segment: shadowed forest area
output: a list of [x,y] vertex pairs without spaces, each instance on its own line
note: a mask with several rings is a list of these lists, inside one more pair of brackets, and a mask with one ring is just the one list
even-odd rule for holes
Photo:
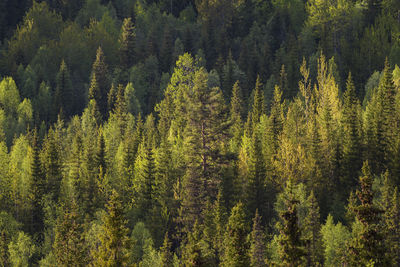
[[33,0],[0,0],[0,266],[160,266],[164,267],[193,266],[253,267],[268,266],[400,266],[400,67],[400,0]]

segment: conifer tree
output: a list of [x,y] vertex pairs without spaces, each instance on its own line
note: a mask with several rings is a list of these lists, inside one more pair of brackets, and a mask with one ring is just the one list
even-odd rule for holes
[[107,172],[106,157],[105,144],[103,132],[102,130],[99,130],[99,132],[97,140],[97,150],[95,156],[95,165],[98,171],[99,168],[103,168],[102,169],[105,174]]
[[168,232],[166,232],[165,235],[163,244],[161,248],[160,247],[161,257],[161,266],[164,267],[172,267],[173,265],[173,255],[171,251],[171,243],[168,237]]
[[271,125],[270,129],[272,137],[273,142],[272,146],[272,150],[274,154],[277,152],[278,146],[278,140],[281,133],[283,129],[283,123],[284,117],[282,105],[282,91],[280,87],[279,86],[275,86],[274,93],[274,98],[271,106],[270,117]]
[[50,129],[47,137],[44,143],[42,158],[42,165],[45,173],[46,179],[46,191],[52,194],[54,200],[57,200],[60,194],[60,189],[62,177],[61,167],[61,150],[58,134],[54,129]]
[[279,234],[278,238],[279,246],[279,255],[281,262],[282,266],[288,266],[292,267],[297,266],[302,266],[304,263],[304,256],[306,256],[304,245],[304,241],[302,238],[302,233],[299,225],[298,218],[298,209],[297,207],[299,202],[294,195],[292,185],[292,183],[289,179],[287,186],[289,193],[285,201],[286,210],[281,211],[279,215],[281,223],[278,223]]
[[92,66],[91,83],[89,90],[89,99],[95,99],[97,103],[99,111],[102,116],[102,118],[106,118],[107,108],[107,102],[108,90],[110,87],[108,68],[105,59],[103,51],[101,47],[99,47],[96,54],[96,59]]
[[153,151],[152,147],[146,142],[142,142],[140,146],[139,153],[135,163],[135,169],[137,177],[136,180],[138,184],[138,188],[137,193],[138,193],[137,200],[137,204],[141,215],[147,219],[151,211],[154,207],[154,203],[156,199],[155,186],[155,167]]
[[230,103],[230,112],[231,130],[230,130],[232,138],[232,147],[233,151],[237,151],[239,148],[240,143],[243,132],[243,124],[242,120],[243,112],[242,94],[239,82],[238,80],[234,85],[232,91],[232,95]]
[[360,106],[359,102],[357,98],[355,89],[350,72],[347,81],[347,89],[344,95],[343,113],[342,117],[343,135],[343,145],[342,168],[343,179],[342,184],[346,187],[345,193],[347,191],[356,185],[356,178],[362,163],[360,132],[361,131],[359,114]]
[[313,191],[312,190],[307,200],[308,211],[307,215],[305,219],[304,228],[304,232],[303,236],[306,242],[307,264],[309,266],[320,266],[322,259],[322,249],[320,229],[321,229],[320,223],[320,219],[319,208],[318,203]]
[[116,90],[115,86],[113,82],[111,85],[111,87],[108,93],[107,100],[107,108],[109,112],[110,112],[114,111],[114,107],[116,102],[117,92],[117,88]]
[[205,203],[205,195],[212,200],[217,198],[217,188],[221,181],[221,174],[222,166],[227,162],[220,150],[225,144],[228,134],[229,125],[228,120],[228,113],[220,88],[209,88],[207,84],[208,75],[204,69],[200,69],[195,75],[193,92],[186,95],[187,103],[187,125],[185,129],[186,163],[187,164],[186,173],[183,183],[184,193],[181,215],[184,216],[184,225],[190,229],[194,222],[195,218],[199,218]]
[[172,163],[171,150],[170,144],[166,140],[161,143],[154,156],[155,170],[155,184],[158,192],[157,196],[157,200],[158,204],[163,212],[167,216],[163,216],[163,219],[169,231],[174,231],[173,218],[177,216],[177,202],[174,196],[174,186],[177,180],[175,176],[174,167]]
[[392,260],[392,266],[398,266],[400,262],[400,200],[398,194],[398,190],[396,186],[391,198],[390,202],[385,211],[385,215],[386,241],[386,248],[388,248],[388,252],[386,254],[388,258]]
[[123,22],[120,39],[119,41],[120,43],[120,50],[119,48],[120,56],[120,63],[123,68],[128,69],[134,64],[135,56],[135,29],[133,24],[131,18],[125,18]]
[[161,70],[164,72],[169,72],[171,64],[172,57],[173,51],[173,42],[174,42],[170,26],[167,24],[164,28],[161,47],[160,52],[160,56]]
[[256,210],[255,216],[253,219],[253,228],[250,237],[250,262],[252,267],[260,267],[265,266],[266,258],[266,251],[265,236],[263,228],[261,224],[261,218],[258,212],[258,210]]
[[395,142],[396,124],[396,116],[394,116],[396,110],[395,103],[396,93],[393,78],[392,72],[389,65],[388,59],[386,57],[385,66],[383,73],[383,77],[380,86],[380,91],[382,99],[382,118],[377,118],[383,121],[382,125],[383,137],[383,144],[384,149],[385,163],[384,167],[388,168],[392,166],[393,154],[394,146]]
[[224,239],[224,248],[225,248],[222,260],[221,266],[228,267],[250,266],[250,260],[248,252],[249,246],[247,241],[248,227],[246,223],[245,215],[242,203],[238,203],[235,207],[232,208],[232,211],[228,221]]
[[248,172],[245,195],[246,195],[246,211],[251,219],[254,215],[255,211],[258,210],[262,216],[265,216],[265,205],[266,195],[265,197],[266,189],[265,190],[266,170],[262,151],[262,147],[258,132],[254,131],[252,136],[251,145],[249,153]]
[[32,161],[31,170],[32,184],[31,188],[32,202],[33,207],[32,212],[32,222],[31,226],[32,226],[31,232],[32,234],[41,232],[43,228],[43,219],[42,198],[46,191],[45,186],[46,185],[45,180],[45,176],[43,173],[42,165],[40,159],[40,154],[39,139],[36,128],[33,133],[32,146]]
[[72,115],[73,111],[74,100],[73,96],[73,90],[69,72],[66,64],[64,60],[62,60],[56,81],[57,81],[55,95],[54,103],[55,107],[54,110],[55,114],[59,114],[60,110],[65,114],[66,118],[68,118]]
[[183,249],[182,256],[182,263],[184,267],[191,266],[214,266],[210,262],[207,256],[203,252],[202,242],[201,229],[197,221],[195,221],[192,231],[188,233],[187,239]]
[[66,207],[62,215],[59,216],[57,223],[55,227],[55,239],[53,245],[54,252],[57,264],[57,266],[87,266],[87,253],[83,238],[83,226],[80,222],[78,211],[78,206],[73,198],[68,208]]
[[279,75],[279,87],[282,91],[284,99],[290,99],[296,96],[289,90],[288,77],[287,73],[285,69],[285,65],[282,65],[281,68]]
[[381,216],[382,210],[377,207],[373,202],[374,195],[372,191],[372,176],[368,162],[364,162],[362,169],[362,176],[360,176],[360,190],[357,190],[357,195],[360,201],[360,205],[358,205],[353,208],[357,219],[361,224],[362,227],[360,233],[354,237],[350,245],[350,263],[357,265],[367,265],[372,263],[379,266],[387,266],[389,263],[388,259],[385,254],[386,249],[384,245],[384,238],[380,223],[381,223]]
[[255,87],[253,91],[253,102],[251,115],[252,121],[252,129],[254,130],[256,125],[260,120],[261,115],[265,113],[265,107],[264,94],[263,90],[260,76],[257,76]]
[[93,266],[125,266],[127,263],[129,254],[128,250],[130,246],[127,234],[128,234],[128,230],[126,227],[126,221],[124,218],[124,214],[122,204],[119,198],[119,194],[113,189],[111,195],[106,205],[107,213],[103,221],[102,230],[100,233],[99,239],[100,245],[91,252],[93,260],[91,264]]

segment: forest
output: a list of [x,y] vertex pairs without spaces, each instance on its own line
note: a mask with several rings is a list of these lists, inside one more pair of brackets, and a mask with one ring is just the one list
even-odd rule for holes
[[400,266],[400,12],[400,1],[395,0],[0,0],[0,266],[115,266],[160,267],[219,266],[225,267],[296,266]]

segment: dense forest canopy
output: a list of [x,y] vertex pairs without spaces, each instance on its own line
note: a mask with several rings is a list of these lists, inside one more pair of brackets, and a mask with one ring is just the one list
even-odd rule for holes
[[400,97],[400,0],[42,0],[0,0],[0,266],[376,266],[399,266],[400,258]]

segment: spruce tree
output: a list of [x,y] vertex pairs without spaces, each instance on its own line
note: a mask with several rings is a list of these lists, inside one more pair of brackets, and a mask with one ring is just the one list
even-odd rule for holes
[[362,169],[362,176],[360,176],[360,190],[357,190],[357,195],[361,203],[353,208],[357,219],[361,224],[361,230],[358,235],[354,237],[350,245],[350,263],[357,265],[367,265],[372,263],[378,266],[389,266],[389,261],[385,254],[386,249],[384,243],[384,236],[381,227],[381,216],[382,210],[373,203],[374,196],[372,188],[373,179],[368,162],[364,162]]
[[55,201],[57,200],[60,194],[60,189],[62,177],[62,171],[61,150],[59,138],[58,134],[56,130],[50,129],[47,137],[44,142],[42,158],[42,165],[45,173],[46,179],[46,192],[51,193]]
[[45,176],[43,172],[42,165],[40,159],[40,147],[38,134],[36,128],[33,133],[32,144],[32,159],[31,170],[32,184],[31,188],[32,206],[33,206],[32,211],[32,217],[31,232],[32,234],[36,233],[40,233],[43,229],[43,215],[44,217],[42,206],[42,198],[46,191],[45,184],[46,186],[45,180]]
[[265,109],[264,92],[263,90],[260,76],[257,76],[255,87],[253,91],[253,102],[251,114],[252,122],[252,128],[253,132],[260,119],[261,115],[265,113]]
[[95,266],[124,266],[128,263],[129,250],[128,252],[130,246],[128,236],[128,229],[126,226],[127,221],[124,218],[124,213],[122,204],[119,198],[119,194],[113,189],[111,195],[106,205],[107,214],[103,220],[102,230],[99,237],[99,246],[91,251],[93,261],[90,265]]
[[174,43],[173,36],[169,24],[165,24],[167,25],[164,27],[164,31],[163,33],[161,46],[160,53],[160,60],[161,68],[162,72],[169,72],[170,70],[173,51],[173,47]]
[[97,103],[99,111],[102,116],[102,118],[106,118],[107,114],[107,102],[108,90],[110,87],[108,68],[105,59],[103,51],[101,47],[99,47],[96,54],[96,59],[92,66],[91,83],[89,90],[89,99],[95,99]]
[[83,226],[80,222],[77,204],[73,198],[70,204],[66,207],[62,215],[59,216],[57,223],[55,227],[55,239],[53,245],[54,252],[56,260],[57,266],[87,266],[87,253],[83,237]]
[[386,208],[385,213],[385,217],[386,241],[386,247],[388,250],[386,254],[388,258],[392,260],[392,265],[397,267],[400,263],[400,201],[397,187],[396,187],[392,196],[389,204]]
[[119,41],[120,43],[120,47],[119,51],[120,55],[120,62],[121,66],[125,69],[129,69],[134,63],[135,57],[135,29],[133,24],[131,18],[125,18],[123,22],[120,39]]
[[299,225],[298,210],[298,204],[299,202],[296,198],[293,192],[292,182],[289,179],[287,186],[289,193],[285,201],[286,210],[281,211],[279,214],[280,219],[280,223],[278,223],[279,234],[278,238],[279,246],[279,255],[281,262],[282,266],[294,267],[303,265],[305,261],[304,257],[306,254],[304,245],[304,241],[302,238],[302,231]]
[[245,187],[246,205],[246,211],[251,219],[257,210],[259,211],[262,216],[266,216],[265,210],[266,202],[266,190],[265,186],[266,174],[266,170],[263,156],[262,151],[262,147],[259,135],[255,130],[251,140],[251,145],[249,153],[248,166],[248,174],[247,181]]
[[356,179],[362,163],[361,144],[360,136],[361,128],[359,115],[360,105],[356,95],[355,89],[350,72],[347,81],[347,89],[344,95],[344,99],[342,119],[343,135],[342,178],[342,184],[347,196],[349,190],[356,185]]
[[141,215],[147,221],[151,212],[154,207],[154,203],[156,199],[155,190],[155,166],[154,159],[153,150],[151,146],[144,141],[140,146],[139,153],[135,163],[136,180],[138,184],[137,197],[137,205]]
[[320,229],[321,231],[319,208],[318,203],[313,191],[312,190],[307,200],[307,210],[308,210],[306,218],[305,217],[303,236],[306,242],[306,248],[307,266],[320,266],[322,261],[322,251],[321,236]]
[[73,114],[74,98],[73,90],[69,72],[66,64],[64,60],[62,60],[59,71],[56,78],[56,87],[54,103],[55,106],[54,111],[55,114],[59,114],[61,110],[65,115],[67,119]]
[[248,227],[246,221],[246,217],[244,212],[243,203],[238,203],[234,208],[233,206],[228,222],[226,229],[224,240],[224,252],[221,264],[221,266],[228,267],[245,267],[250,266],[250,260],[248,252],[249,248],[248,241],[247,243]]
[[396,91],[393,80],[392,70],[390,68],[389,63],[386,57],[385,66],[383,73],[383,79],[380,84],[380,91],[382,98],[382,118],[378,118],[378,120],[382,120],[383,142],[382,144],[384,148],[384,158],[385,162],[383,167],[388,168],[392,166],[393,154],[395,141],[396,129],[396,116],[394,116],[396,109],[395,105]]
[[105,174],[107,171],[106,159],[105,142],[103,132],[102,130],[99,130],[99,132],[97,140],[97,149],[94,160],[95,160],[95,165],[97,169],[98,172],[99,168],[103,168],[102,169]]
[[168,232],[166,232],[165,235],[162,247],[160,248],[161,256],[161,267],[172,267],[173,265],[173,254],[171,251],[171,245],[172,245],[168,237]]
[[284,99],[290,99],[296,96],[289,90],[288,77],[287,73],[285,69],[285,65],[282,65],[280,70],[279,77],[279,88],[282,90]]
[[258,210],[257,209],[254,217],[253,220],[253,228],[250,237],[250,262],[252,267],[261,267],[266,265],[266,251],[265,236],[263,228],[261,224],[261,218],[258,212]]
[[270,128],[272,140],[273,143],[271,144],[273,156],[277,153],[279,137],[283,129],[283,123],[284,117],[282,103],[282,91],[280,87],[279,86],[275,86],[274,91],[274,98],[271,107],[270,116],[271,126]]
[[116,102],[117,92],[117,88],[116,90],[115,86],[113,82],[111,85],[111,87],[108,93],[107,100],[107,108],[109,112],[110,112],[114,111],[114,107]]
[[231,127],[230,132],[232,137],[231,142],[232,150],[234,151],[238,151],[240,145],[241,139],[243,132],[243,124],[242,120],[243,112],[242,94],[239,82],[238,80],[234,85],[232,91],[232,95],[230,103],[230,115]]

